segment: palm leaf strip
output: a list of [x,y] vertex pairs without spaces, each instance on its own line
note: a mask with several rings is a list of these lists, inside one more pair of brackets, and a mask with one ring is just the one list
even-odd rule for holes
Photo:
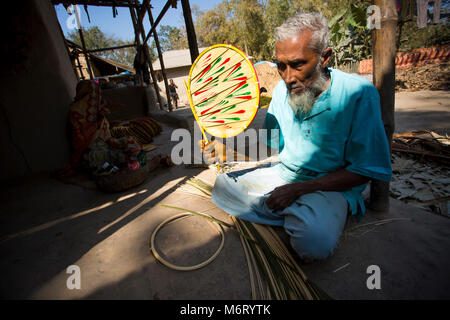
[[[181,210],[204,217],[211,221],[215,222],[233,229],[239,234],[247,261],[249,269],[252,295],[253,299],[313,299],[330,298],[327,294],[310,281],[309,281],[276,233],[271,227],[250,222],[231,216],[234,226],[212,217],[203,215],[191,210],[167,205],[159,205],[161,206]],[[199,178],[191,178],[186,183],[196,188],[205,194],[211,197],[213,187]]]

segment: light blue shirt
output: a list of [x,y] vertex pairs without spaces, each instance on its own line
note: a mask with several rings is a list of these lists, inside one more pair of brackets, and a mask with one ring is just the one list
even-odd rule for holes
[[[320,95],[309,114],[304,117],[300,111],[295,115],[287,100],[288,92],[284,81],[280,81],[275,88],[265,121],[265,129],[279,129],[279,134],[268,134],[268,145],[273,148],[279,148],[279,156],[281,163],[278,167],[280,176],[288,182],[298,182],[316,178],[338,170],[344,168],[349,171],[378,180],[390,181],[392,172],[391,167],[389,147],[381,117],[379,93],[376,88],[367,80],[361,77],[345,73],[339,70],[330,68],[331,80],[329,88]],[[364,215],[365,208],[361,193],[366,184],[341,192],[348,202],[353,215]]]

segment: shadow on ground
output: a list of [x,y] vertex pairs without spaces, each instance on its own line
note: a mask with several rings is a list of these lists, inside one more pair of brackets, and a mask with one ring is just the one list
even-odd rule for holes
[[[2,275],[1,294],[2,298],[30,298],[34,292],[65,270],[70,265],[74,264],[93,248],[167,197],[187,178],[182,171],[173,169],[157,169],[143,185],[117,194],[105,194],[98,190],[87,189],[63,184],[58,181],[47,179],[32,180],[28,183],[25,190],[21,187],[4,188],[1,193],[2,206],[0,251],[2,258],[0,265],[0,271]],[[192,171],[193,176],[201,171],[197,169]],[[161,186],[167,186],[160,193]]]

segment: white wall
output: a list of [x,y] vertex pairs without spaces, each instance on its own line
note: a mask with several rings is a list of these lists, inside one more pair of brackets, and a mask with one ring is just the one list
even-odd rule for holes
[[[190,69],[190,66],[186,66],[184,67],[174,68],[170,69],[166,69],[166,73],[168,82],[168,84],[170,79],[173,79],[175,84],[178,86],[177,92],[179,97],[179,106],[189,106],[188,98],[186,93],[185,86],[183,80],[187,82]],[[166,92],[165,88],[164,81],[157,82],[161,90],[160,93],[166,98]]]

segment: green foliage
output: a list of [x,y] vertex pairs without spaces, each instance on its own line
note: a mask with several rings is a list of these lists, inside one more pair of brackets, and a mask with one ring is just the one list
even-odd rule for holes
[[274,32],[275,28],[281,25],[285,20],[293,15],[300,9],[300,5],[298,1],[290,0],[268,0],[267,3],[264,15],[264,18],[266,29],[267,40],[266,40],[264,56],[269,59],[275,56],[274,49],[275,45]]
[[207,46],[219,43],[227,43],[232,44],[258,59],[260,59],[270,54],[270,49],[267,43],[268,36],[266,32],[267,28],[265,12],[265,6],[261,1],[255,0],[228,0],[219,4],[212,10],[205,12],[200,12],[196,18],[196,28],[197,38],[201,46]]
[[406,51],[417,48],[434,46],[441,45],[450,44],[450,29],[448,24],[444,24],[430,25],[425,28],[418,29],[417,23],[414,18],[414,20],[403,23],[403,25],[398,27],[398,51]]
[[199,12],[196,17],[196,21],[195,26],[197,39],[201,47],[202,46],[208,46],[220,43],[227,43],[236,45],[239,37],[239,30],[237,21],[234,18],[231,5],[227,0],[215,6],[214,10],[209,10],[205,12]]
[[365,59],[370,58],[372,45],[371,36],[371,31],[366,27],[367,21],[366,12],[367,8],[370,4],[366,2],[356,1],[350,1],[347,6],[340,9],[338,13],[329,20],[330,38],[330,44],[334,51],[333,63],[335,67],[353,63]]
[[188,48],[188,44],[186,31],[184,27],[180,28],[170,26],[166,25],[162,25],[158,33],[158,37],[160,45],[162,51],[175,50],[185,49]]
[[[299,10],[307,11],[320,11],[329,20],[330,36],[330,45],[334,51],[332,63],[335,67],[345,67],[358,61],[371,57],[372,45],[371,30],[367,30],[367,7],[371,5],[371,1],[349,0],[330,0],[326,1],[308,0],[225,0],[210,10],[202,11],[196,6],[191,7],[194,16],[196,34],[199,46],[208,46],[220,43],[226,43],[233,44],[258,60],[274,60],[274,29]],[[416,17],[411,21],[402,23],[399,27],[399,50],[409,50],[415,48],[450,43],[450,29],[447,24],[432,25],[422,29],[417,28]],[[162,51],[188,49],[187,33],[184,27],[179,28],[171,26],[163,25],[158,33]],[[117,40],[104,34],[98,27],[94,26],[84,31],[87,49],[93,49],[123,45],[133,42]],[[103,57],[132,66],[135,53],[134,47],[117,50],[96,53]],[[78,32],[69,33],[69,39],[81,45]],[[155,43],[151,42],[150,51],[152,61],[156,60]]]
[[[213,9],[205,12],[197,12],[196,27],[197,38],[201,46],[207,46],[219,43],[230,43],[242,49],[248,54],[258,59],[274,59],[274,29],[300,9],[304,11],[320,11],[331,23],[333,41],[333,45],[339,45],[338,50],[344,50],[336,62],[343,62],[361,57],[366,57],[370,51],[370,32],[365,31],[365,9],[369,4],[361,4],[361,1],[351,0],[333,0],[320,2],[315,0],[225,0]],[[349,54],[350,50],[361,50],[356,54]],[[357,39],[347,40],[356,35]],[[369,44],[367,48],[362,47]]]
[[[88,50],[98,49],[112,46],[114,41],[112,38],[108,38],[99,28],[98,26],[94,26],[88,29],[83,29],[83,34],[86,46]],[[69,39],[81,46],[81,42],[78,30],[73,30],[68,36]]]
[[[328,19],[330,32],[330,44],[334,52],[332,63],[335,67],[352,68],[357,62],[372,57],[372,31],[367,28],[367,9],[373,2],[369,0],[330,0],[326,1],[308,0],[225,0],[213,9],[205,12],[196,10],[196,28],[197,38],[201,46],[207,46],[219,43],[231,43],[257,59],[270,60],[274,58],[274,29],[300,9],[307,12],[319,11]],[[399,26],[400,50],[409,50],[415,48],[446,44],[450,43],[450,29],[447,22],[421,29],[417,28],[416,16],[412,20]],[[443,7],[448,6],[449,0],[445,0]]]

